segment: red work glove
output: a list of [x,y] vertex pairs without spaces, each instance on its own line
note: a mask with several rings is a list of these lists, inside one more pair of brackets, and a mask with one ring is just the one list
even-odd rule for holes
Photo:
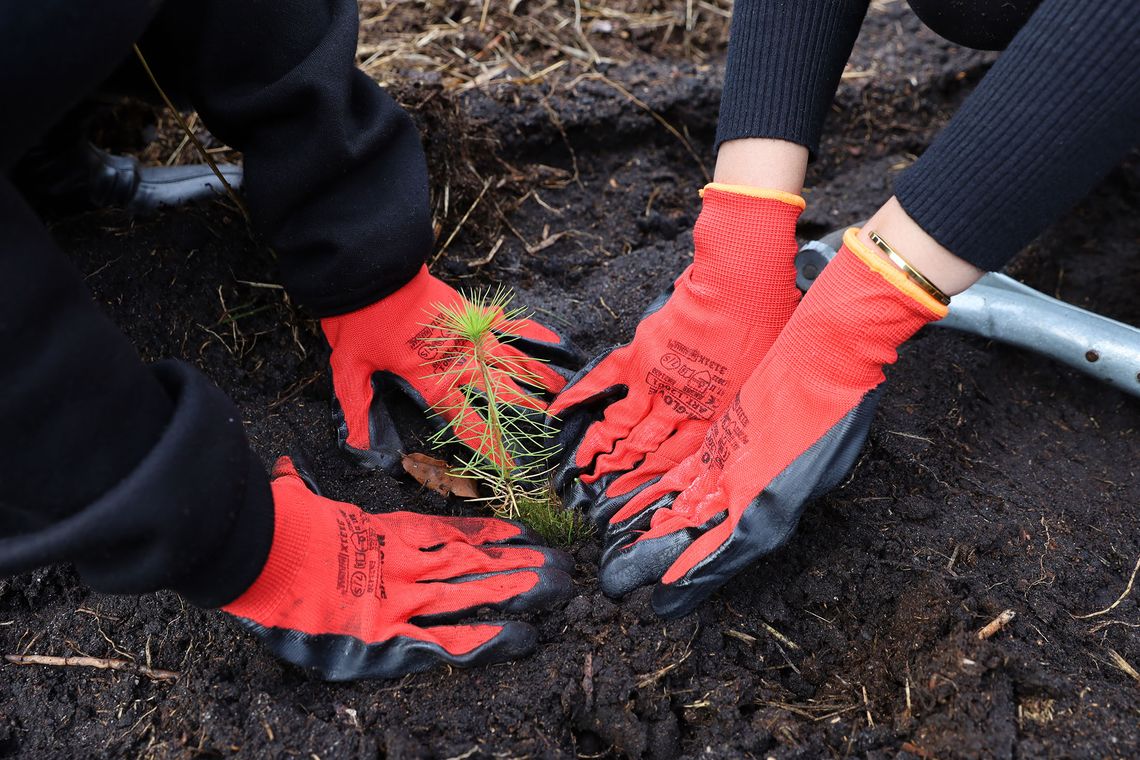
[[[385,404],[386,393],[401,391],[423,410],[439,410],[436,421],[451,423],[461,403],[463,399],[453,376],[441,376],[442,371],[453,368],[448,345],[438,339],[443,333],[438,327],[441,308],[455,308],[464,302],[459,292],[429,274],[425,265],[413,279],[396,292],[371,305],[351,313],[322,319],[321,324],[332,351],[330,360],[338,423],[338,439],[343,449],[365,466],[398,472],[403,447]],[[533,411],[539,419],[551,395],[562,389],[572,369],[579,364],[577,352],[555,332],[529,319],[511,320],[503,319],[500,332],[502,340],[493,340],[489,350],[502,362],[511,362],[529,375],[526,389],[500,374],[495,379],[498,397]],[[479,450],[484,422],[473,410],[457,426],[457,436],[472,449]],[[460,374],[461,385],[481,389],[484,383],[472,367]]]
[[795,285],[796,221],[805,204],[800,197],[781,191],[712,184],[703,190],[703,207],[694,229],[694,262],[678,278],[666,303],[641,321],[632,342],[598,359],[551,404],[550,412],[563,417],[563,465],[555,472],[555,484],[568,506],[584,509],[599,528],[637,492],[698,448],[711,422],[719,415],[768,350],[797,305],[800,295]]
[[813,285],[760,366],[744,384],[735,400],[711,427],[702,447],[659,481],[640,493],[612,518],[599,569],[603,590],[614,597],[659,580],[652,599],[655,610],[666,617],[683,615],[752,562],[783,544],[793,532],[806,502],[838,484],[853,465],[867,435],[885,366],[897,360],[897,348],[925,323],[943,317],[947,309],[908,279],[904,273],[860,243],[854,230],[848,230],[843,247]]
[[532,652],[538,636],[530,625],[519,622],[456,622],[483,606],[512,613],[536,610],[571,595],[571,559],[563,553],[541,546],[521,525],[497,519],[435,517],[406,512],[370,514],[353,505],[329,500],[311,491],[289,458],[281,457],[274,468],[272,485],[275,513],[274,535],[267,562],[253,586],[222,610],[236,617],[277,656],[332,680],[397,677],[442,662],[463,666],[500,662]]

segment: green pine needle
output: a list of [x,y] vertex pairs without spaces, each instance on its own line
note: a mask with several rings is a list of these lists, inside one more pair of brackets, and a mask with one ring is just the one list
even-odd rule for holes
[[[444,346],[442,361],[437,357],[434,365],[448,367],[432,376],[450,378],[450,403],[440,403],[432,412],[450,421],[429,440],[438,448],[459,443],[472,452],[459,462],[455,474],[484,482],[490,495],[481,499],[488,504],[496,516],[523,522],[552,543],[567,546],[589,533],[589,526],[577,512],[565,509],[550,485],[550,460],[558,451],[555,429],[545,423],[542,412],[507,402],[518,395],[518,386],[537,385],[539,375],[533,366],[542,360],[527,356],[505,356],[492,350],[496,343],[509,345],[513,337],[510,322],[527,318],[524,309],[511,307],[512,293],[501,286],[490,293],[468,295],[460,306],[438,306],[439,317],[430,325],[441,333],[427,339]],[[521,461],[511,452],[527,452]]]

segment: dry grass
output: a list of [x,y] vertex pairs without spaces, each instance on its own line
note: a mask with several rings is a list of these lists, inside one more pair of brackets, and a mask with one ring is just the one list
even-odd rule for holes
[[594,71],[599,67],[665,56],[702,62],[725,48],[732,0],[631,0],[591,3],[582,1],[470,0],[466,4],[436,0],[361,0],[361,42],[357,52],[360,67],[378,81],[387,85],[409,70],[437,75],[446,90],[464,90],[495,84],[531,85],[546,81],[555,73],[573,76]]
[[[574,89],[585,80],[603,81],[620,97],[662,123],[662,118],[625,89],[615,71],[628,64],[665,58],[701,63],[724,52],[733,0],[621,0],[593,3],[570,0],[537,2],[480,0],[456,3],[439,0],[362,0],[358,66],[383,86],[416,117],[423,131],[432,174],[433,214],[437,236],[449,242],[460,228],[478,254],[469,263],[477,266],[488,262],[506,239],[515,238],[527,252],[539,244],[527,239],[507,221],[511,212],[536,189],[559,187],[577,180],[576,156],[573,171],[538,165],[519,167],[504,161],[490,134],[469,124],[459,96],[478,88],[508,100],[527,87],[540,91],[554,131],[565,134],[557,112],[548,104],[551,96],[573,97]],[[687,139],[666,122],[662,125],[693,154]],[[408,87],[409,78],[421,85]]]
[[[360,30],[357,64],[413,115],[422,133],[430,167],[434,226],[440,244],[461,231],[476,252],[469,263],[478,267],[490,261],[505,241],[515,238],[527,252],[544,243],[528,239],[508,222],[510,213],[536,190],[562,186],[577,180],[577,158],[572,171],[541,165],[515,166],[501,158],[499,147],[486,129],[469,121],[461,95],[477,88],[493,93],[497,99],[512,99],[523,89],[539,90],[554,132],[565,134],[557,111],[550,105],[552,95],[573,99],[575,88],[584,81],[601,81],[619,98],[651,115],[695,156],[687,138],[624,87],[620,71],[624,65],[664,59],[700,63],[722,56],[727,40],[733,0],[459,0],[360,0]],[[154,121],[154,132],[139,144],[108,147],[133,154],[149,165],[170,165],[202,162],[199,154],[172,114],[155,106],[144,121]],[[215,140],[194,113],[185,120],[194,136],[217,162],[241,162],[240,154]],[[141,122],[138,103],[116,107],[118,114],[129,113],[132,124]]]

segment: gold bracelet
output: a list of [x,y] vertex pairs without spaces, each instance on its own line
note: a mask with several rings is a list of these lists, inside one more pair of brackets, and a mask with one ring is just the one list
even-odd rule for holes
[[886,254],[893,263],[905,272],[912,281],[928,294],[944,305],[950,305],[951,299],[946,294],[900,256],[885,240],[874,231],[869,231],[868,234],[873,243]]

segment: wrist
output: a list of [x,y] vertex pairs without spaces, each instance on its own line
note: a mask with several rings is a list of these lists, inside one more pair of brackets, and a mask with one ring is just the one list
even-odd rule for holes
[[826,388],[843,387],[872,387],[882,381],[882,368],[896,360],[898,347],[924,325],[945,315],[946,308],[914,283],[888,260],[878,256],[858,239],[856,229],[849,229],[845,236],[844,245],[814,283],[777,343],[789,369],[789,376],[799,378],[797,382]]
[[708,192],[731,194],[756,199],[777,201],[792,206],[801,211],[807,206],[803,197],[795,193],[775,188],[761,187],[749,185],[740,185],[717,182],[711,182],[698,191],[703,200]]
[[280,607],[295,581],[297,574],[303,566],[309,543],[311,516],[309,512],[312,505],[292,503],[298,497],[290,492],[290,483],[272,482],[274,521],[273,538],[265,564],[254,582],[238,598],[221,608],[225,612],[255,621],[264,620]]
[[803,198],[775,188],[751,188],[712,183],[701,190],[702,209],[694,227],[694,274],[701,283],[717,292],[730,291],[746,301],[754,300],[755,296],[783,281],[794,283],[794,260],[798,247],[795,235],[796,224],[804,206]]
[[913,303],[916,309],[929,315],[926,320],[942,319],[948,312],[948,306],[939,300],[911,278],[906,271],[897,265],[877,246],[873,242],[869,243],[864,239],[869,233],[867,229],[852,228],[847,230],[844,236],[844,246],[871,271],[876,273],[899,292],[901,296]]
[[714,182],[723,184],[774,189],[798,195],[802,194],[808,159],[808,151],[806,147],[784,140],[768,138],[746,138],[725,142],[720,147],[714,172]]
[[795,235],[796,224],[803,207],[803,199],[788,192],[772,188],[739,190],[735,187],[712,183],[702,191],[703,205],[693,230],[694,258],[687,281],[693,295],[706,301],[715,312],[727,315],[744,323],[784,323],[799,300],[799,292],[796,288],[794,260],[798,247]]
[[953,296],[965,290],[983,275],[983,271],[955,255],[922,229],[905,211],[896,198],[892,197],[867,223],[859,233],[859,241],[884,260],[890,261],[889,257],[869,237],[873,230],[890,244],[906,262],[937,288],[948,296]]

